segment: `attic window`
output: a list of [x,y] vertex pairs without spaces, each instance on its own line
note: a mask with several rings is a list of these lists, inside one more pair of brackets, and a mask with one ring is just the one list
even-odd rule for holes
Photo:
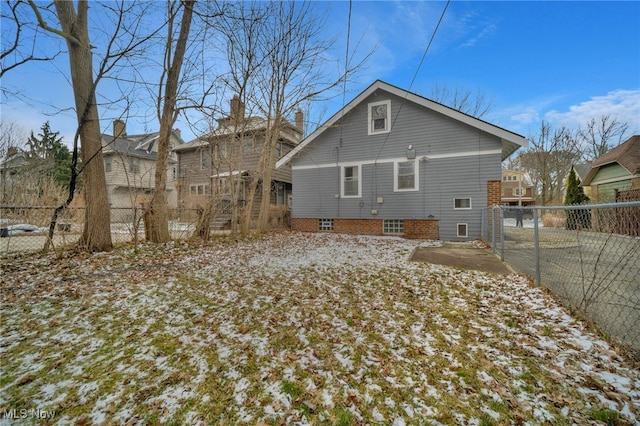
[[369,135],[383,133],[388,133],[390,130],[390,119],[391,103],[389,99],[385,101],[377,102],[368,104],[368,121],[369,125],[368,132]]

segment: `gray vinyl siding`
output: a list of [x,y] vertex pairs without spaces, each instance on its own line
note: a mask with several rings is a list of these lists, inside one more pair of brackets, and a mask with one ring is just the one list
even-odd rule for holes
[[[501,139],[409,102],[403,104],[400,116],[396,119],[402,100],[377,90],[372,96],[349,112],[336,125],[322,133],[293,160],[293,197],[292,218],[426,219],[431,215],[439,220],[440,238],[444,240],[478,239],[481,232],[481,209],[487,205],[487,181],[501,179]],[[394,192],[394,164],[391,160],[406,160],[408,145],[413,145],[418,161],[419,191]],[[395,120],[389,134],[368,135],[367,103],[391,99],[391,122]],[[363,162],[361,177],[361,193],[359,198],[340,198],[341,163]],[[454,210],[454,198],[471,198],[472,210]],[[457,223],[467,223],[468,238],[457,238]],[[378,197],[383,197],[383,204],[378,204]]]

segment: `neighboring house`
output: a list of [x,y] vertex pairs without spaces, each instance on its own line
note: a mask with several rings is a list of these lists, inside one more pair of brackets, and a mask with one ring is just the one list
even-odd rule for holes
[[482,208],[501,203],[501,162],[518,149],[529,145],[524,137],[417,95],[378,80],[338,112],[277,163],[277,168],[291,164],[293,176],[292,226],[294,230],[339,232],[450,240],[473,240],[481,237]]
[[[591,168],[591,163],[583,163],[579,164],[572,165],[578,179],[580,186],[582,186],[585,195],[591,199],[591,190],[590,186],[584,186],[583,182]],[[566,194],[566,186],[568,175],[564,180],[565,190]]]
[[0,201],[4,204],[8,202],[12,203],[19,202],[15,193],[21,182],[22,178],[22,174],[29,163],[29,157],[27,152],[17,147],[10,147],[7,151],[6,157],[0,164],[0,179],[1,197]]
[[[234,201],[241,206],[245,205],[249,183],[255,175],[263,150],[268,123],[266,119],[259,117],[245,117],[244,105],[235,95],[231,102],[231,111],[229,116],[217,120],[219,126],[212,133],[198,138],[174,149],[178,157],[179,205],[187,207],[205,206],[212,199],[226,207],[222,213],[229,213],[228,208]],[[273,163],[296,146],[302,138],[303,130],[303,114],[299,111],[295,117],[296,125],[286,122],[279,132],[279,141],[275,149]],[[288,206],[291,195],[291,171],[289,167],[283,167],[277,170],[273,169],[271,179],[271,204]],[[260,199],[260,189],[256,193],[256,200]],[[230,217],[225,217],[225,221],[230,221]]]
[[528,172],[517,170],[502,170],[501,201],[504,206],[529,206],[534,204],[534,186]]
[[[105,165],[105,172],[109,201],[112,208],[130,208],[149,201],[154,192],[155,186],[155,176],[157,153],[158,132],[148,134],[132,135],[126,135],[126,124],[120,120],[114,120],[114,135],[102,135],[103,156]],[[177,168],[177,160],[175,154],[170,151],[167,172],[167,182],[166,195],[169,208],[177,208],[177,192],[176,188]],[[173,130],[171,137],[170,150],[184,143],[178,130]]]
[[613,202],[622,198],[628,198],[624,194],[638,194],[630,198],[640,200],[640,135],[634,135],[625,142],[594,160],[589,171],[583,180],[583,186],[590,186],[592,202],[602,203]]

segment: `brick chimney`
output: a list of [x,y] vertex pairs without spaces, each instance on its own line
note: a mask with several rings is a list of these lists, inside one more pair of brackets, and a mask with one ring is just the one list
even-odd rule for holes
[[296,127],[300,130],[300,132],[304,134],[304,115],[303,113],[299,108],[295,114],[295,123]]
[[126,135],[126,123],[120,119],[116,119],[113,123],[113,136],[116,138],[121,137],[125,137]]
[[243,121],[244,121],[244,112],[245,106],[243,102],[239,98],[237,95],[234,95],[231,101],[230,121],[232,125],[237,125]]

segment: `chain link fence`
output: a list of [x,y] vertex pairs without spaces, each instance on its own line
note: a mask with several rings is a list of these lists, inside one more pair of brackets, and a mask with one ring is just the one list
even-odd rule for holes
[[483,211],[482,239],[490,244],[495,252],[518,272],[526,274],[535,279],[536,284],[548,288],[567,305],[581,312],[607,334],[631,349],[632,357],[640,359],[640,201],[630,202],[573,206],[497,207],[488,208]]
[[[43,250],[48,239],[49,228],[55,207],[34,207],[0,206],[0,254],[4,256],[11,254],[35,252]],[[133,242],[137,238],[138,242],[145,240],[143,217],[143,210],[130,208],[111,208],[111,228],[112,240],[114,244]],[[84,227],[84,208],[69,207],[63,210],[58,218],[52,241],[54,249],[68,246],[78,242]],[[195,228],[201,213],[196,209],[169,209],[169,229],[173,239],[185,239],[191,236]]]

